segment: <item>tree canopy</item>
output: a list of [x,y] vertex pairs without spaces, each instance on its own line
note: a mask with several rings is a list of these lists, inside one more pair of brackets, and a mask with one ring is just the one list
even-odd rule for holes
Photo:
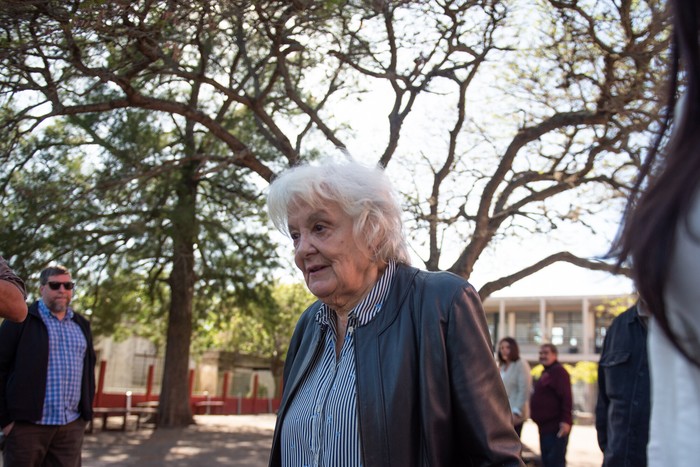
[[[618,208],[658,127],[668,40],[666,4],[660,1],[391,1],[151,1],[7,0],[0,8],[0,182],[3,187],[0,250],[24,276],[51,261],[60,261],[78,270],[77,278],[91,297],[95,321],[109,330],[114,311],[137,299],[116,292],[132,283],[136,297],[167,321],[165,366],[160,421],[165,427],[190,423],[191,413],[186,401],[188,362],[193,326],[212,306],[235,314],[241,303],[265,303],[263,290],[278,262],[262,209],[265,186],[282,169],[354,145],[357,139],[372,138],[362,157],[385,166],[405,196],[406,225],[416,255],[427,269],[447,269],[469,279],[479,258],[505,238],[545,235],[568,226],[595,232],[595,217]],[[482,298],[558,261],[596,270],[614,271],[612,264],[566,250],[545,255],[518,270],[507,264],[479,290]],[[380,122],[365,135],[357,133],[346,110],[353,102],[367,110],[366,120]]]

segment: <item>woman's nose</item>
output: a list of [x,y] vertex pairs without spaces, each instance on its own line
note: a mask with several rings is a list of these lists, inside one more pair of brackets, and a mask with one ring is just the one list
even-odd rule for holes
[[297,255],[303,256],[315,250],[312,244],[311,240],[309,236],[304,234],[299,234],[296,243],[295,247],[295,251]]

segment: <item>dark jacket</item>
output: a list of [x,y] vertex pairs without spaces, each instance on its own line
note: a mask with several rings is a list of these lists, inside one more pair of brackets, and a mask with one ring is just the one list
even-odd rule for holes
[[615,319],[607,331],[598,367],[598,385],[599,393],[596,408],[596,426],[599,445],[604,454],[604,466],[643,467],[647,465],[646,449],[649,436],[650,398],[650,382],[647,352],[647,330],[634,305]]
[[540,377],[535,381],[530,402],[531,418],[538,425],[538,429],[541,434],[558,433],[561,423],[573,424],[573,400],[570,376],[566,369],[556,360],[552,365],[545,367]]
[[[512,426],[509,404],[491,349],[491,343],[480,299],[474,288],[458,276],[448,273],[430,273],[399,264],[383,309],[370,323],[355,330],[355,345],[357,401],[363,464],[367,467],[453,466],[458,465],[483,466],[499,465],[512,466],[523,465],[519,457],[521,444]],[[317,302],[302,314],[291,341],[284,369],[285,385],[274,436],[270,466],[281,465],[281,427],[289,404],[309,370],[315,354],[321,350],[325,337],[314,318],[321,303]]]
[[[11,422],[19,420],[34,422],[41,419],[45,395],[49,348],[48,331],[39,313],[37,301],[29,307],[27,318],[23,323],[17,323],[6,320],[0,325],[0,426],[4,427]],[[81,394],[79,408],[82,419],[91,420],[93,413],[92,408],[95,391],[95,364],[96,360],[89,321],[75,312],[73,320],[78,324],[86,338],[87,344],[84,360]]]

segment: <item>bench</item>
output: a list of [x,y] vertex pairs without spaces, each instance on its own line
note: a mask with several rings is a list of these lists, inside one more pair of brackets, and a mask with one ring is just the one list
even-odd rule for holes
[[194,403],[195,411],[194,409],[195,414],[211,414],[212,412],[220,414],[224,405],[224,401],[214,401],[208,400]]
[[[157,408],[151,407],[133,407],[128,409],[125,407],[95,407],[93,410],[93,420],[89,422],[87,432],[92,434],[94,427],[94,419],[98,417],[102,419],[102,431],[113,430],[126,431],[127,421],[130,415],[136,415],[136,429],[140,428],[142,423],[149,417],[157,418]],[[122,424],[117,428],[108,428],[108,417],[122,417]]]
[[137,420],[136,429],[140,428],[142,423],[150,423],[157,424],[158,416],[158,407],[146,406],[148,407],[138,407],[134,409],[132,408],[130,413],[135,413],[137,416]]
[[155,400],[153,401],[148,401],[140,402],[136,404],[137,407],[141,407],[158,408],[159,404],[159,400]]

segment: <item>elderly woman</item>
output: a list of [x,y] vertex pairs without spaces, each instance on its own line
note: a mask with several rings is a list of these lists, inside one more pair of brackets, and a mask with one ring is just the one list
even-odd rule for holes
[[270,466],[385,466],[523,465],[520,459],[521,444],[513,428],[507,397],[490,349],[490,340],[480,299],[473,287],[459,276],[444,272],[424,272],[409,266],[409,257],[402,231],[401,211],[391,184],[381,169],[366,167],[358,163],[328,161],[318,166],[304,165],[286,171],[271,184],[267,207],[274,225],[293,240],[295,265],[301,270],[309,290],[319,299],[302,314],[291,340],[284,371],[284,389],[270,459]]
[[530,367],[527,361],[521,358],[518,343],[513,337],[505,337],[499,341],[497,357],[501,374],[509,401],[512,413],[514,426],[517,433],[520,437],[524,422],[529,416],[529,401],[531,389],[531,382]]

